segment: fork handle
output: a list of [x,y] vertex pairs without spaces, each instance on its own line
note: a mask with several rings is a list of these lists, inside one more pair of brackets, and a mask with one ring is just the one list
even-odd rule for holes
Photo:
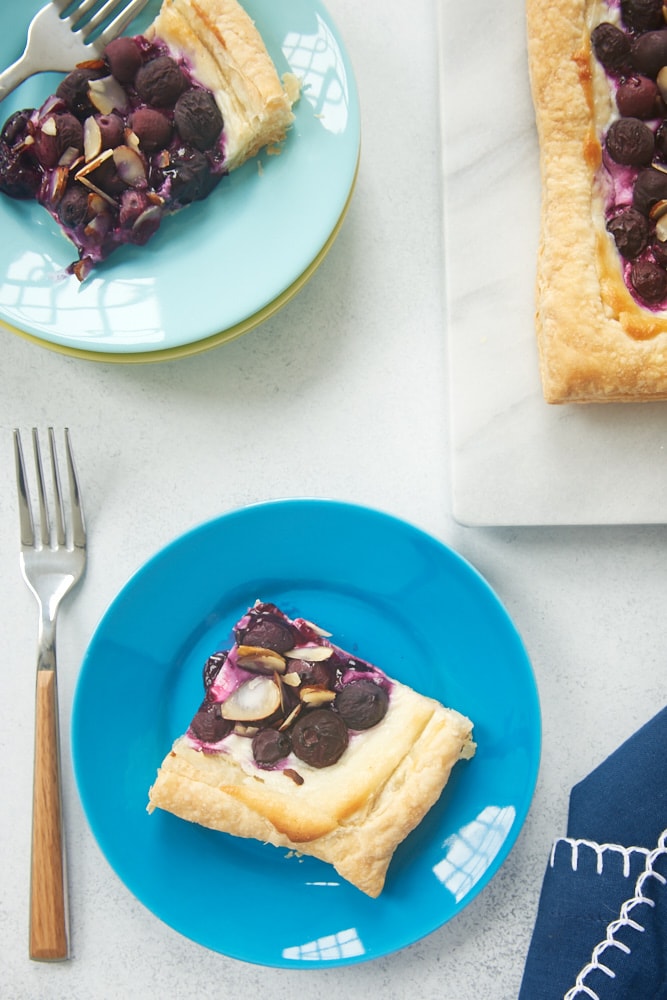
[[31,959],[39,961],[60,961],[69,957],[66,881],[60,780],[58,708],[56,676],[55,669],[38,669],[37,674],[35,716],[35,747],[31,873],[29,954]]
[[29,61],[25,53],[19,59],[2,72],[0,74],[0,102],[6,97],[27,78],[39,71],[35,67],[32,61]]

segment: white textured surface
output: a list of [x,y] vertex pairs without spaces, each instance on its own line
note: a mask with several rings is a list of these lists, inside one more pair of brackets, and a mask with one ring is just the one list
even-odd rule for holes
[[[662,527],[479,529],[462,528],[452,517],[447,460],[448,420],[441,293],[442,268],[435,10],[430,0],[331,1],[330,6],[356,66],[363,108],[363,162],[351,212],[326,262],[304,291],[277,316],[250,335],[201,357],[152,366],[127,368],[63,358],[0,329],[0,452],[5,473],[0,480],[0,760],[0,941],[0,997],[8,1000],[167,1000],[268,996],[275,1000],[360,1000],[376,996],[391,1000],[511,1000],[516,997],[551,838],[565,829],[568,788],[666,701],[664,603],[667,588],[666,531]],[[103,859],[82,814],[72,780],[68,735],[71,698],[81,658],[100,615],[131,573],[159,547],[194,524],[246,502],[296,495],[327,496],[369,504],[410,520],[455,547],[485,575],[512,614],[534,663],[545,715],[543,764],[534,805],[514,851],[493,883],[453,922],[399,955],[345,970],[278,971],[250,966],[207,952],[168,929],[134,900]],[[19,577],[10,429],[35,423],[71,426],[87,510],[91,548],[88,578],[62,611],[59,641],[74,957],[67,965],[38,966],[27,959],[27,913],[36,613],[31,596]],[[460,7],[468,56],[473,59],[494,8]],[[235,907],[223,901],[210,919],[247,919],[261,900],[239,900]],[[643,486],[651,482],[655,463],[645,456]],[[514,100],[515,77],[502,83],[507,101]]]
[[453,515],[467,525],[502,525],[660,523],[665,522],[667,407],[663,403],[547,406],[542,397],[534,334],[534,287],[540,192],[537,142],[528,78],[523,4],[502,0],[486,9],[483,31],[475,19],[466,17],[458,0],[441,0],[442,94],[444,148],[447,303],[450,368]]

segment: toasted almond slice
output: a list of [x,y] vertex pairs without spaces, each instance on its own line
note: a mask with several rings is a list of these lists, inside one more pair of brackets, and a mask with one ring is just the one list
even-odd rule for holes
[[300,674],[294,671],[290,671],[282,675],[282,682],[291,687],[298,687],[301,682],[301,678]]
[[289,715],[285,719],[278,728],[279,731],[283,731],[287,729],[292,723],[296,718],[301,710],[302,706],[299,702],[295,707]]
[[325,688],[312,686],[305,686],[299,691],[299,696],[303,703],[312,706],[317,706],[332,702],[336,696],[335,692]]
[[240,667],[261,674],[271,674],[275,673],[284,674],[286,669],[286,661],[280,654],[272,650],[262,647],[239,645],[237,649],[237,662]]
[[318,645],[295,647],[285,652],[284,656],[291,659],[299,659],[308,662],[319,662],[330,658],[333,653],[333,648],[330,646]]
[[272,677],[258,675],[243,683],[222,703],[220,708],[222,717],[237,722],[251,722],[266,719],[279,709],[281,704],[281,694],[278,686]]
[[92,160],[99,155],[102,150],[102,133],[98,123],[94,115],[89,115],[85,120],[83,130],[84,155],[87,162]]

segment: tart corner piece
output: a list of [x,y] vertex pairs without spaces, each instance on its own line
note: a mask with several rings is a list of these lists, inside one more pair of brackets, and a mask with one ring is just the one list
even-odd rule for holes
[[197,80],[213,93],[224,119],[225,167],[228,171],[235,169],[266,147],[273,149],[283,142],[294,119],[292,108],[298,95],[298,87],[290,74],[281,81],[260,34],[251,18],[237,0],[164,0],[159,13],[145,34],[150,39],[158,39],[167,45],[171,53],[194,66]]
[[[254,681],[257,690],[263,684],[238,672],[237,643],[232,647],[188,731],[176,740],[161,765],[149,795],[148,812],[160,808],[187,820],[216,830],[286,848],[332,864],[340,876],[371,897],[377,897],[384,887],[387,871],[396,848],[423,819],[441,795],[456,762],[473,757],[472,722],[458,712],[420,694],[322,638],[300,631],[303,619],[280,619],[295,629],[296,642],[308,635],[307,647],[298,656],[313,656],[313,661],[287,656],[290,696],[268,723],[233,722],[233,727],[210,728],[212,714],[238,714],[214,699]],[[284,733],[288,740],[277,760],[254,759],[257,734],[269,730],[272,744]],[[345,719],[342,748],[326,729],[331,721],[341,727]],[[250,613],[256,612],[283,615],[273,605],[258,604]],[[388,697],[368,699],[376,687],[387,693]],[[317,704],[308,704],[308,700],[315,688],[320,692]],[[318,649],[333,652],[323,660]],[[383,714],[378,719],[377,701],[381,701]],[[324,680],[322,664],[327,664],[328,680]],[[296,672],[303,679],[295,684]]]
[[542,197],[536,288],[536,330],[543,392],[547,403],[635,402],[667,399],[667,308],[642,300],[627,283],[632,264],[620,257],[606,224],[628,194],[621,194],[605,149],[605,137],[611,122],[619,116],[614,97],[616,86],[596,60],[590,35],[600,21],[618,21],[617,5],[597,0],[564,0],[556,6],[544,0],[527,0],[527,30],[530,77],[539,142]]

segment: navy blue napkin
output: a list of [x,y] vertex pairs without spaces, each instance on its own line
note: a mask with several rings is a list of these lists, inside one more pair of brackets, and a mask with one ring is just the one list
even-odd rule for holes
[[667,711],[666,707],[571,791],[567,835],[554,842],[544,878],[536,920],[518,1000],[667,1000]]

